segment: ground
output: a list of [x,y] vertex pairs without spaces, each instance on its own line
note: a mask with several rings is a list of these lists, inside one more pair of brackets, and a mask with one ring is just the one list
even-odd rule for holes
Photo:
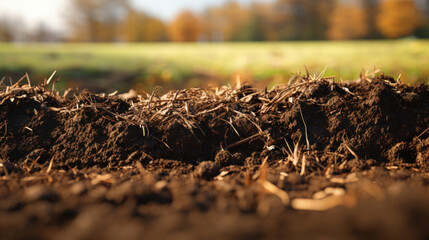
[[277,86],[271,90],[254,88],[242,82],[234,88],[190,89],[172,91],[160,96],[156,93],[130,92],[126,94],[95,94],[88,91],[70,91],[61,96],[46,85],[30,86],[25,79],[12,86],[3,86],[0,95],[0,177],[0,229],[3,239],[167,239],[268,239],[291,238],[341,239],[350,238],[428,239],[429,235],[429,191],[429,86],[423,84],[412,86],[404,85],[397,79],[382,75],[361,76],[360,80],[352,83],[339,83],[330,78],[304,75],[294,77],[290,84]]

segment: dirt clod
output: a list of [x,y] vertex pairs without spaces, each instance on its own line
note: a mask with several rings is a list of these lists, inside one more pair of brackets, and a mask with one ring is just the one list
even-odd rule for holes
[[219,166],[215,163],[210,161],[203,161],[197,166],[194,172],[195,176],[201,178],[208,180],[209,180],[213,178],[218,175],[219,175],[220,171],[220,170]]
[[56,193],[51,189],[46,186],[42,185],[37,185],[27,188],[24,192],[23,200],[27,202],[47,201],[54,201],[57,197]]
[[232,154],[228,151],[224,150],[222,150],[218,152],[215,157],[215,163],[219,165],[217,166],[224,167],[235,164],[235,159]]

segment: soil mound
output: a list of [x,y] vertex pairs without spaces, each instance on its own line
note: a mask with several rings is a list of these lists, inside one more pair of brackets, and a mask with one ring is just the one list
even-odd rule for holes
[[351,84],[334,83],[328,79],[308,80],[266,91],[245,86],[239,89],[222,88],[210,90],[193,89],[170,92],[163,96],[149,95],[139,95],[129,98],[96,94],[85,91],[70,97],[59,97],[40,87],[23,87],[11,89],[1,95],[0,112],[2,136],[0,157],[4,160],[18,165],[39,157],[38,162],[43,163],[52,160],[56,168],[86,168],[96,165],[100,167],[120,166],[140,161],[143,165],[154,159],[167,159],[196,164],[203,161],[214,161],[219,151],[226,150],[230,153],[221,164],[252,165],[252,161],[244,161],[249,157],[256,161],[269,155],[269,161],[286,159],[293,148],[308,155],[308,172],[318,171],[317,163],[325,167],[355,159],[360,161],[353,167],[391,164],[400,165],[413,164],[417,167],[426,167],[426,162],[420,160],[428,157],[425,143],[429,133],[425,132],[429,125],[429,89],[427,85],[409,86],[393,83],[392,78],[382,75],[370,81]]
[[[0,192],[0,229],[11,238],[29,237],[82,239],[96,236],[106,238],[114,237],[138,238],[144,235],[154,238],[168,238],[180,233],[187,238],[225,238],[299,237],[305,229],[302,223],[324,236],[341,229],[340,237],[350,237],[356,229],[360,234],[376,233],[381,237],[399,238],[408,234],[418,237],[428,237],[429,231],[422,232],[419,224],[389,222],[382,217],[393,213],[401,221],[413,216],[415,209],[395,209],[402,203],[410,204],[416,201],[422,218],[429,216],[429,209],[417,201],[428,198],[421,191],[427,191],[429,163],[429,85],[408,86],[398,83],[391,77],[382,75],[352,83],[339,83],[330,78],[298,77],[293,84],[275,87],[269,91],[245,85],[238,88],[191,89],[172,91],[162,96],[132,92],[119,95],[96,94],[84,91],[59,95],[43,86],[15,85],[2,87],[0,94],[0,174],[2,178]],[[362,212],[381,207],[383,211],[370,213],[381,226],[372,228]],[[347,206],[351,209],[335,208],[322,214],[310,212],[296,215],[298,210],[326,210],[336,206]],[[322,216],[332,220],[325,229],[318,222]],[[383,226],[402,224],[403,229],[388,229]],[[403,186],[404,181],[410,183],[415,191]]]

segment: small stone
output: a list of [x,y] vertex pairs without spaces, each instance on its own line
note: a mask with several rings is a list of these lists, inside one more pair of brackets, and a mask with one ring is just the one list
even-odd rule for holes
[[134,151],[136,152],[131,153],[125,161],[124,163],[129,164],[137,160],[138,159],[140,154],[139,155],[139,151]]
[[133,182],[132,181],[128,181],[112,188],[108,191],[105,198],[116,203],[123,203],[126,199],[132,195],[133,195],[135,186]]
[[199,164],[194,172],[195,176],[201,178],[208,180],[210,180],[216,176],[220,174],[220,170],[219,166],[215,163],[210,161],[204,161]]
[[25,190],[24,195],[23,197],[25,202],[29,202],[46,201],[55,201],[58,197],[56,193],[51,189],[43,185],[37,185],[29,187]]
[[71,186],[70,191],[73,195],[81,195],[85,193],[86,191],[87,193],[87,188],[85,184],[81,182],[79,183],[77,183]]
[[160,181],[159,181],[154,184],[154,189],[160,191],[162,191],[167,190],[168,184],[168,182],[164,180]]

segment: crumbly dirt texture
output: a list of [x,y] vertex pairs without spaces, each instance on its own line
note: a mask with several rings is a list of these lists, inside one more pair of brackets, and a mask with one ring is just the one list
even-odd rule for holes
[[267,90],[241,84],[235,88],[195,89],[171,91],[161,97],[157,93],[95,94],[88,91],[68,91],[61,96],[45,85],[33,86],[21,82],[11,86],[2,86],[0,92],[0,239],[309,239],[355,239],[369,238],[392,239],[429,239],[429,87],[425,85],[406,86],[383,74],[351,83],[338,83],[329,78],[296,76],[290,84]]

